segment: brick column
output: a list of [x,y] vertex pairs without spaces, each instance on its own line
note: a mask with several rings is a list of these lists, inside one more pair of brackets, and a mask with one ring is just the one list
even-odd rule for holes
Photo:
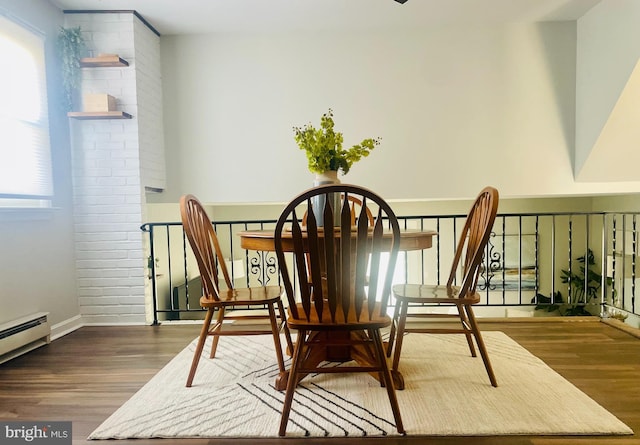
[[164,148],[162,128],[159,37],[133,13],[121,13],[95,13],[67,14],[64,19],[67,27],[81,26],[90,55],[96,56],[100,53],[117,54],[129,62],[129,67],[83,68],[82,93],[105,93],[115,97],[118,109],[133,115],[133,119],[103,120],[70,120],[73,144],[74,213],[76,240],[76,260],[80,313],[85,324],[135,324],[148,322],[153,319],[145,305],[145,263],[141,227],[143,221],[145,198],[144,187],[164,188]]

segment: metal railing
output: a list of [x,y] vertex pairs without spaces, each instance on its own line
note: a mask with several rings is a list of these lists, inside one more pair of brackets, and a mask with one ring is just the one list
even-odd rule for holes
[[[566,315],[577,309],[586,310],[593,315],[638,318],[640,313],[636,300],[636,259],[639,253],[637,221],[639,213],[623,212],[570,212],[564,213],[520,213],[498,214],[485,256],[483,271],[478,287],[483,297],[477,313],[489,316],[530,315],[533,309],[558,309]],[[155,324],[170,320],[200,318],[204,315],[199,305],[201,290],[197,266],[180,223],[174,222],[145,223],[141,228],[147,235],[145,239],[148,258],[148,278]],[[435,215],[431,216],[404,216],[399,219],[404,229],[437,230],[432,249],[401,252],[396,272],[396,282],[446,283],[458,238],[458,232],[463,226],[466,215]],[[229,255],[228,268],[236,285],[249,286],[279,284],[278,266],[274,252],[247,251],[241,248],[238,231],[272,229],[276,220],[256,220],[252,221],[214,221],[214,226],[224,251]]]

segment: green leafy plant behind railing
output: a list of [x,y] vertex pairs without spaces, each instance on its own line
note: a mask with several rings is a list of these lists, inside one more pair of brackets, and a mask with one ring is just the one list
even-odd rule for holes
[[563,284],[568,284],[571,289],[570,295],[571,301],[565,301],[560,290],[554,293],[553,298],[542,294],[537,294],[532,303],[537,302],[535,309],[550,312],[559,311],[561,315],[568,316],[588,316],[593,315],[588,309],[588,305],[595,299],[597,299],[602,281],[602,275],[598,272],[593,251],[587,248],[587,253],[577,258],[578,265],[577,270],[573,268],[561,271],[561,280]]

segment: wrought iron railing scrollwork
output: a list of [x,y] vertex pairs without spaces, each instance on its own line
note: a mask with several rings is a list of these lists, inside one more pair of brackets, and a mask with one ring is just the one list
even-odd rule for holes
[[476,288],[480,291],[489,291],[496,290],[497,288],[496,284],[491,282],[497,273],[503,269],[503,265],[502,261],[503,257],[502,253],[504,249],[498,250],[493,241],[496,236],[496,232],[491,232],[484,256],[484,267],[481,269],[480,278]]
[[254,277],[256,282],[263,286],[270,285],[278,281],[278,272],[279,274],[277,259],[273,253],[262,251],[256,251],[254,252],[247,252],[249,278]]

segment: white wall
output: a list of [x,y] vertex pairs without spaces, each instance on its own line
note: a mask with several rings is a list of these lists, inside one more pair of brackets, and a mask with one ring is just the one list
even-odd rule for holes
[[640,132],[635,115],[640,104],[640,71],[637,67],[640,56],[640,2],[633,0],[601,1],[577,22],[577,74],[576,83],[577,99],[576,122],[577,126],[575,168],[577,180],[586,181],[597,179],[610,180],[639,180],[640,174],[637,165],[640,161],[640,153],[637,148],[640,141]]
[[505,196],[548,196],[640,191],[639,183],[576,183],[573,178],[576,23],[561,23],[460,26],[389,32],[262,34],[222,34],[161,37],[168,173],[166,194],[151,198],[156,202],[176,202],[181,193],[194,193],[206,202],[282,202],[312,184],[305,157],[293,140],[292,126],[311,122],[318,126],[321,114],[333,107],[337,129],[344,132],[346,146],[368,137],[381,136],[382,144],[368,158],[355,165],[343,180],[371,187],[388,199],[472,198],[483,185],[492,184]]
[[166,187],[166,172],[163,124],[163,108],[162,83],[160,65],[160,37],[141,21],[136,18],[134,22],[135,78],[135,88],[138,112],[137,116],[139,140],[141,181],[141,186],[157,189],[162,189]]
[[50,321],[54,326],[54,332],[66,330],[65,323],[72,323],[79,314],[76,289],[73,235],[69,136],[66,112],[61,106],[62,102],[59,70],[55,54],[55,40],[63,20],[62,13],[47,1],[42,0],[24,1],[0,0],[0,14],[18,17],[22,21],[39,30],[45,35],[45,40],[49,102],[49,115],[55,195],[53,211],[33,213],[0,211],[0,298],[0,324],[39,311],[50,312]]

